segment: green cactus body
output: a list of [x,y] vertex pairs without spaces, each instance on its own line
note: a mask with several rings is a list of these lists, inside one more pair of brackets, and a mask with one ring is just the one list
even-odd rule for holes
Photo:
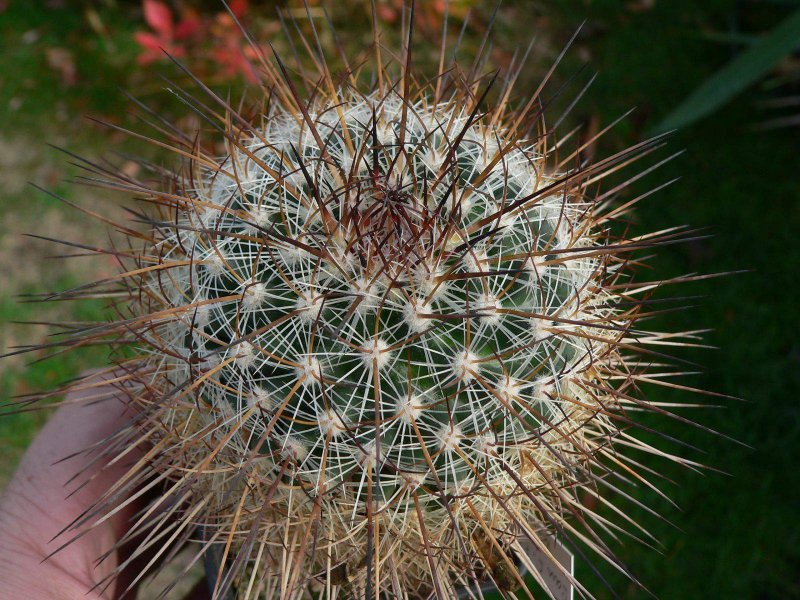
[[[236,176],[207,172],[194,195],[199,202],[183,215],[182,225],[165,239],[166,257],[192,261],[192,268],[169,284],[185,316],[173,329],[173,344],[198,358],[205,368],[215,371],[203,388],[202,399],[218,409],[248,420],[247,445],[257,447],[274,470],[291,455],[294,475],[312,486],[341,486],[344,494],[362,494],[368,466],[383,502],[410,485],[426,487],[432,461],[441,482],[425,498],[439,502],[439,485],[449,490],[479,486],[469,464],[481,464],[491,452],[517,451],[573,412],[558,396],[562,380],[580,368],[589,349],[561,334],[575,320],[599,261],[568,259],[558,253],[587,243],[575,223],[584,207],[548,196],[521,210],[513,206],[552,181],[541,173],[543,162],[533,149],[515,148],[494,162],[504,132],[474,124],[465,127],[468,116],[450,109],[417,105],[408,110],[402,133],[402,103],[396,97],[345,100],[338,112],[324,106],[311,116],[325,151],[303,123],[279,116],[269,119],[261,136],[220,166]],[[180,359],[171,365],[177,382],[196,367]],[[463,141],[454,146],[447,132],[464,130]]]

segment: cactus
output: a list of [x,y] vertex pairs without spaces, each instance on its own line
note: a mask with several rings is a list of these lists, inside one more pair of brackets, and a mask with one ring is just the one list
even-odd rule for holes
[[[227,150],[218,157],[172,127],[170,145],[186,160],[183,169],[156,186],[87,163],[99,183],[145,198],[150,227],[143,231],[125,228],[136,250],[115,252],[131,264],[119,277],[126,293],[116,303],[121,321],[75,333],[74,342],[106,335],[116,347],[133,345],[138,352],[119,360],[121,388],[140,416],[108,443],[110,449],[146,442],[152,450],[93,510],[105,515],[135,486],[155,479],[172,502],[170,510],[147,513],[127,535],[164,555],[192,538],[224,549],[216,594],[235,586],[241,598],[450,598],[490,582],[503,591],[526,587],[522,566],[541,579],[521,549],[522,541],[544,548],[551,534],[578,550],[586,547],[621,568],[600,533],[621,529],[580,501],[585,497],[627,497],[608,475],[616,471],[651,486],[629,449],[642,450],[685,463],[636,439],[630,409],[669,413],[639,397],[636,385],[642,378],[659,384],[667,371],[648,376],[636,353],[675,335],[646,332],[638,324],[654,282],[634,282],[629,255],[682,236],[675,230],[633,239],[618,236],[611,225],[634,204],[614,205],[598,183],[661,144],[656,138],[593,164],[580,163],[581,150],[560,156],[535,95],[514,112],[508,103],[515,74],[509,76],[494,105],[488,99],[497,80],[444,65],[435,79],[420,83],[411,68],[411,43],[394,64],[378,42],[358,68],[338,79],[316,55],[317,70],[293,78],[279,58],[259,64],[267,97],[254,118],[246,117],[200,83],[201,100],[186,99],[217,131]],[[625,523],[637,528],[620,509],[613,509]]]

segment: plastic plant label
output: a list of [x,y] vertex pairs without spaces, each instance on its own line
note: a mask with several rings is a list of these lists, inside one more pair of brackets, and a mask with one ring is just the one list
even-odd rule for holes
[[557,560],[557,564],[539,548],[529,541],[525,541],[522,545],[524,549],[548,590],[554,600],[574,600],[574,588],[567,574],[574,578],[574,555],[561,544],[556,538],[550,536],[543,539],[551,556]]

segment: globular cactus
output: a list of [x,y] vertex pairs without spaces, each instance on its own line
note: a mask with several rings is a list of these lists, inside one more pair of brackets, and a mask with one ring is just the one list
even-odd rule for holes
[[[362,96],[344,88],[312,104],[303,120],[277,108],[258,129],[247,133],[223,164],[201,172],[195,186],[182,192],[193,200],[160,242],[160,262],[187,265],[146,285],[148,295],[179,315],[148,341],[166,350],[159,357],[161,374],[177,387],[204,376],[201,397],[210,410],[174,413],[177,420],[198,419],[188,433],[210,426],[226,441],[223,460],[237,462],[252,454],[246,477],[265,487],[244,506],[255,516],[266,488],[285,478],[287,485],[270,500],[284,516],[268,527],[270,539],[280,540],[311,528],[330,546],[302,563],[309,574],[324,570],[326,562],[357,575],[369,542],[364,513],[373,505],[378,552],[391,548],[384,578],[404,564],[417,566],[396,571],[402,590],[424,591],[432,583],[418,543],[425,534],[446,552],[450,570],[474,553],[474,538],[485,524],[508,550],[517,529],[487,488],[498,489],[519,515],[532,515],[540,509],[516,490],[562,480],[585,459],[578,446],[594,447],[609,426],[596,416],[598,404],[580,382],[598,379],[597,357],[608,355],[618,330],[594,325],[609,322],[609,296],[601,290],[607,262],[590,255],[596,243],[587,227],[591,207],[578,195],[536,194],[554,183],[539,148],[502,145],[508,131],[472,120],[468,111],[453,100],[435,103],[424,95],[407,102],[395,92]],[[227,490],[247,483],[238,468],[211,486]],[[552,447],[561,447],[570,458],[559,462]],[[469,554],[465,555],[454,534],[460,534]],[[541,493],[545,505],[557,500]]]
[[117,304],[124,320],[79,335],[111,334],[116,345],[133,344],[139,352],[121,359],[123,390],[140,413],[124,439],[151,447],[124,482],[97,503],[97,515],[113,510],[120,497],[144,481],[159,480],[172,508],[147,514],[131,530],[163,553],[191,538],[223,548],[217,594],[234,585],[241,598],[450,598],[490,582],[505,591],[527,586],[521,567],[542,579],[522,549],[523,542],[545,549],[550,535],[615,561],[599,532],[619,529],[582,499],[621,492],[609,472],[645,483],[645,470],[624,451],[635,448],[667,456],[635,438],[629,408],[667,412],[638,398],[639,380],[659,382],[666,372],[648,377],[636,352],[669,336],[644,332],[637,321],[652,283],[635,283],[627,266],[631,253],[680,236],[675,230],[635,239],[616,237],[611,225],[632,203],[615,206],[597,183],[658,145],[656,139],[592,164],[580,163],[582,147],[571,153],[557,147],[536,97],[509,110],[513,73],[491,105],[493,79],[447,65],[428,83],[414,77],[409,43],[397,65],[384,59],[378,43],[359,69],[334,78],[321,56],[313,56],[318,70],[292,78],[281,61],[261,61],[265,104],[251,119],[203,87],[194,105],[227,145],[224,156],[213,155],[174,128],[172,144],[186,160],[184,169],[157,188],[110,171],[97,171],[102,183],[146,198],[151,228],[139,234],[127,229],[137,251],[117,253],[135,263],[120,276],[127,292]]

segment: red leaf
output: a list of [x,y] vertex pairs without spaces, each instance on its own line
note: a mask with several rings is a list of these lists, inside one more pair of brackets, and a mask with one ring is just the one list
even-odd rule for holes
[[157,36],[148,32],[138,31],[134,33],[134,39],[143,49],[151,51],[160,52],[160,49],[165,45],[163,40]]
[[248,0],[231,0],[228,5],[231,11],[237,18],[237,19],[242,18],[248,9]]
[[170,10],[164,3],[157,0],[144,0],[143,5],[144,18],[149,25],[157,32],[163,36],[171,38],[173,34],[173,18]]
[[202,22],[198,16],[194,13],[187,13],[178,23],[175,28],[174,37],[178,40],[183,40],[195,36],[201,30]]
[[398,16],[397,10],[390,6],[383,4],[378,4],[376,8],[378,20],[387,23],[393,23],[397,20]]

